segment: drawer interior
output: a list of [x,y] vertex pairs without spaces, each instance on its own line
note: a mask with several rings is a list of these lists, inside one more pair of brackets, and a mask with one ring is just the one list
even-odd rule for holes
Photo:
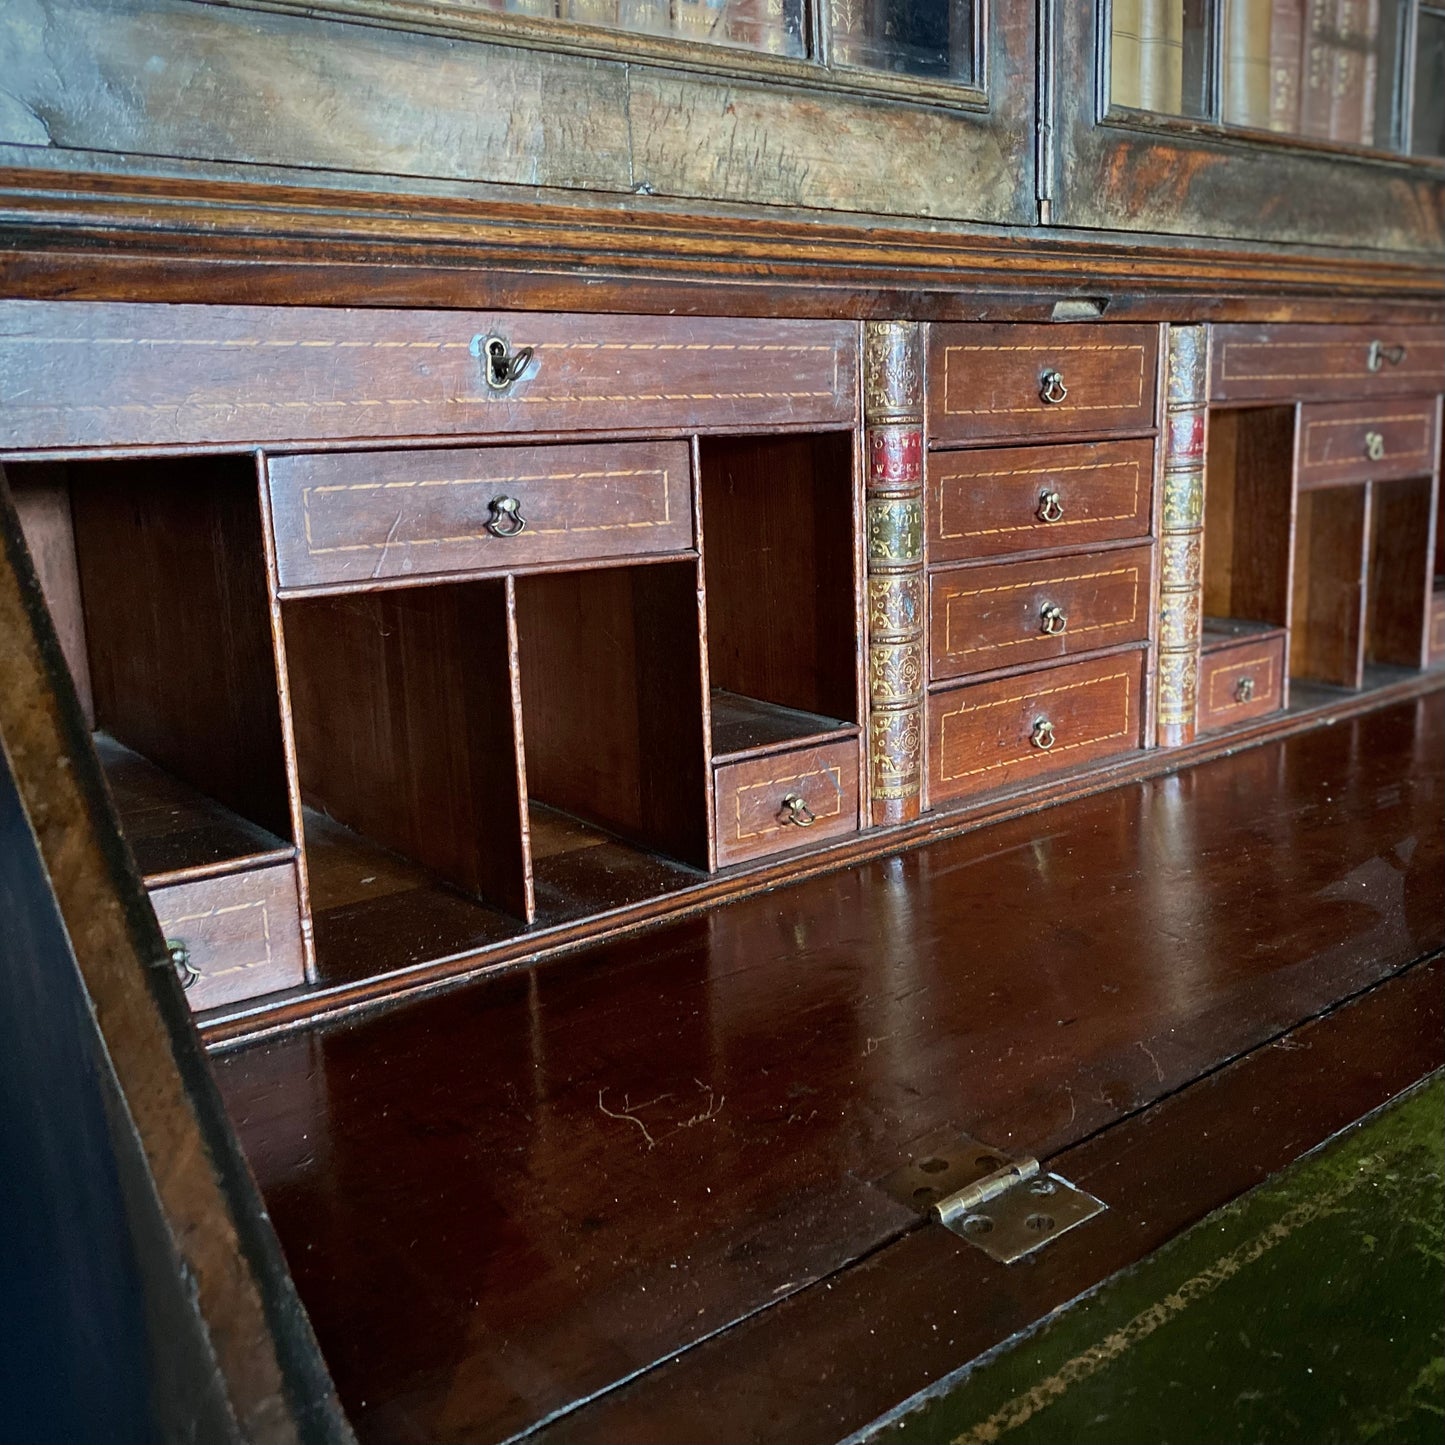
[[9,464],[6,473],[84,715],[95,732],[96,747],[139,870],[150,884],[291,857],[295,852],[265,575],[263,536],[254,462],[248,455],[120,461]]
[[862,714],[859,687],[859,580],[851,434],[827,433],[812,435],[702,439],[700,483],[712,724],[712,756],[717,759],[782,745],[856,732]]

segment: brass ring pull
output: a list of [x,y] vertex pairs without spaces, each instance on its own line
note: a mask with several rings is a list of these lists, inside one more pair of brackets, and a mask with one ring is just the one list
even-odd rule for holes
[[1064,508],[1059,493],[1055,491],[1044,491],[1041,495],[1036,514],[1041,521],[1048,523],[1056,522],[1062,519],[1064,514]]
[[488,388],[503,392],[522,376],[534,355],[533,347],[523,348],[513,353],[508,342],[502,337],[493,335],[485,337],[475,336],[470,345],[470,351],[482,364],[483,375]]
[[171,962],[180,980],[183,989],[188,990],[198,981],[201,975],[191,962],[188,946],[181,940],[166,940],[167,948]]
[[1386,451],[1384,436],[1376,431],[1370,431],[1365,434],[1365,456],[1372,461],[1379,461],[1384,459]]
[[1043,372],[1040,379],[1040,399],[1047,404],[1058,404],[1067,397],[1067,388],[1060,372],[1051,369]]
[[804,827],[812,826],[818,819],[801,795],[796,793],[789,793],[784,796],[777,820],[780,824]]
[[1046,718],[1039,718],[1034,724],[1030,738],[1032,745],[1041,750],[1047,751],[1055,745],[1056,738],[1052,722]]
[[1060,607],[1054,604],[1046,604],[1042,609],[1040,619],[1040,627],[1043,634],[1052,636],[1063,634],[1067,626],[1067,616]]
[[1253,699],[1255,684],[1252,676],[1244,676],[1239,679],[1235,691],[1235,698],[1237,702],[1242,703],[1248,702]]
[[1404,345],[1387,346],[1377,339],[1370,343],[1367,359],[1367,369],[1371,372],[1379,372],[1382,368],[1383,364],[1387,363],[1392,366],[1397,366],[1403,361],[1407,353]]
[[519,509],[520,505],[518,498],[504,495],[492,500],[489,504],[491,515],[484,525],[485,530],[493,536],[502,539],[516,536],[525,530],[526,522]]

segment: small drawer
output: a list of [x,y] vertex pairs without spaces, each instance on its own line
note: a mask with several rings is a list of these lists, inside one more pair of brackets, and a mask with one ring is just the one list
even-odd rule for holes
[[932,562],[956,561],[1148,536],[1152,519],[1154,441],[1147,440],[935,453],[928,458],[928,507],[929,555]]
[[300,985],[304,980],[304,963],[295,864],[289,863],[155,889],[150,895],[162,932],[169,942],[182,946],[188,967],[186,996],[194,1009],[201,1010]]
[[1158,329],[1151,326],[1039,326],[956,324],[935,326],[930,330],[929,425],[932,442],[942,444],[1041,437],[1072,432],[1139,431],[1153,427],[1156,411]]
[[551,431],[687,431],[775,425],[851,427],[858,414],[858,324],[844,321],[202,305],[0,301],[0,449],[89,446],[294,444],[325,439],[502,435]]
[[353,583],[408,576],[516,571],[548,564],[625,558],[687,551],[694,545],[689,453],[685,442],[574,446],[511,447],[279,456],[268,461],[280,586],[284,589]]
[[935,805],[1014,784],[1135,749],[1140,742],[1143,652],[1131,652],[960,687],[932,695],[928,703],[930,800]]
[[1305,406],[1301,407],[1297,478],[1300,489],[1427,475],[1434,469],[1438,400],[1430,398],[1404,401]]
[[834,743],[720,765],[714,773],[718,865],[733,864],[857,830],[859,810],[859,744],[855,735]]
[[1445,333],[1427,327],[1223,324],[1212,327],[1211,402],[1323,400],[1430,393],[1445,388]]
[[1445,590],[1436,589],[1432,594],[1429,605],[1428,622],[1428,658],[1431,665],[1445,661]]
[[1282,706],[1285,638],[1282,632],[1211,648],[1201,653],[1198,686],[1198,724],[1200,731],[1222,728],[1276,711]]
[[930,576],[931,676],[936,681],[1103,648],[1114,644],[1147,641],[1151,593],[1152,548],[1146,546],[1088,555],[947,569]]

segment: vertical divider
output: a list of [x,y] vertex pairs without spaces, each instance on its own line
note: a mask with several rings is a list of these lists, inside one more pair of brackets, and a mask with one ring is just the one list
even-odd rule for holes
[[303,808],[279,590],[279,579],[266,456],[259,448],[254,454],[262,529],[262,544],[265,563],[267,599],[277,685],[288,802],[295,852],[295,871],[305,974],[307,981],[314,984],[318,981],[314,928],[311,906]]
[[702,703],[703,745],[709,764],[705,770],[706,860],[709,873],[717,869],[716,784],[715,773],[710,761],[714,754],[712,727],[711,685],[706,577],[705,520],[703,516],[701,438],[694,433],[689,440],[694,526],[694,542],[697,553],[697,610]]
[[536,920],[535,885],[532,852],[532,835],[526,762],[520,650],[517,625],[515,578],[507,573],[504,582],[508,684],[512,719],[513,761],[516,783],[523,908],[523,920],[530,925]]

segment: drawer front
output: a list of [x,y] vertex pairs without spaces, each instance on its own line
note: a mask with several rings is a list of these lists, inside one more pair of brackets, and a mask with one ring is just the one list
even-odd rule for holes
[[1154,442],[1148,439],[1122,442],[933,453],[928,460],[928,495],[929,557],[934,562],[962,560],[1148,536],[1152,518]]
[[1137,748],[1140,742],[1143,653],[1132,653],[1080,662],[932,694],[928,702],[930,799],[934,805],[1021,782]]
[[274,457],[268,463],[280,585],[285,588],[365,582],[411,575],[508,571],[561,562],[632,557],[689,550],[694,544],[689,455],[685,442],[613,445],[484,448]]
[[1150,326],[1036,326],[960,324],[934,326],[930,333],[929,420],[931,439],[937,443],[1038,437],[1061,433],[1142,430],[1154,425],[1157,384],[1158,329]]
[[[102,445],[253,444],[357,437],[482,435],[545,430],[687,430],[780,423],[850,426],[857,416],[858,328],[851,322],[305,308],[8,301],[0,304],[0,448]],[[498,390],[488,384],[486,341],[502,339],[517,378]]]
[[1445,591],[1436,590],[1432,595],[1429,608],[1428,655],[1431,665],[1445,661]]
[[1213,649],[1201,656],[1198,691],[1198,715],[1200,730],[1220,728],[1277,711],[1282,703],[1285,640],[1281,635]]
[[1152,548],[1143,547],[1099,554],[936,571],[930,578],[931,673],[934,681],[1098,649],[1119,643],[1147,641],[1150,609]]
[[[851,737],[819,747],[750,759],[715,769],[717,856],[720,865],[733,864],[857,830],[859,811],[858,740]],[[791,798],[801,799],[800,805],[788,806]]]
[[1445,334],[1427,327],[1383,327],[1225,324],[1213,327],[1211,401],[1297,400],[1424,394],[1445,389]]
[[305,978],[295,865],[289,863],[157,889],[150,896],[166,940],[184,945],[189,966],[196,972],[185,992],[194,1010],[201,1010],[300,985]]
[[1297,483],[1304,488],[1425,475],[1434,470],[1438,400],[1430,398],[1377,403],[1305,406],[1301,408]]

